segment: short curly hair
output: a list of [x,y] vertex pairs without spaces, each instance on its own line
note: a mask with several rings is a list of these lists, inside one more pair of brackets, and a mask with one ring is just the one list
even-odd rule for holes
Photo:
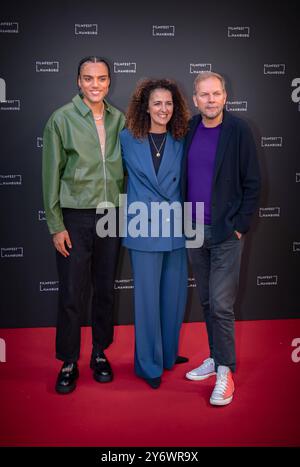
[[171,118],[167,125],[167,129],[177,141],[186,135],[188,128],[188,123],[190,115],[186,101],[175,82],[167,79],[144,79],[138,83],[133,95],[130,101],[126,115],[126,127],[130,130],[134,137],[139,139],[147,136],[150,129],[151,120],[148,111],[147,113],[150,95],[155,89],[164,89],[170,91],[173,101],[174,110]]

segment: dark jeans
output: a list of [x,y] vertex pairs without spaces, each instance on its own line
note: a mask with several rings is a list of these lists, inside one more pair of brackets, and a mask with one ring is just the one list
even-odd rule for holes
[[244,238],[239,240],[234,232],[226,241],[212,246],[211,237],[211,227],[205,224],[204,233],[204,243],[202,247],[188,250],[189,255],[192,265],[206,324],[211,357],[215,362],[216,368],[220,365],[228,366],[233,371],[235,371],[236,365],[235,343],[234,330],[234,305],[238,289],[240,267]]
[[92,286],[92,339],[94,352],[102,351],[110,345],[113,339],[113,315],[114,293],[114,281],[120,245],[120,239],[111,237],[99,238],[96,232],[96,223],[101,216],[96,214],[96,209],[63,209],[64,224],[69,234],[72,245],[69,257],[65,258],[60,253],[56,252],[58,274],[59,278],[59,302],[56,339],[56,357],[62,361],[75,362],[79,359],[80,349],[80,333],[81,311],[84,304],[83,299],[85,287],[91,287],[86,278],[91,278]]

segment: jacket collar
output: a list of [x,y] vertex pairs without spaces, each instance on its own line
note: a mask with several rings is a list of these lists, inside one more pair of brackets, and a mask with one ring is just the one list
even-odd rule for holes
[[150,145],[148,141],[148,137],[141,139],[136,139],[135,142],[138,145],[142,144],[144,157],[140,157],[139,160],[142,169],[148,174],[149,178],[152,182],[156,188],[156,189],[164,198],[169,198],[162,187],[163,180],[170,169],[174,163],[177,157],[179,157],[181,145],[180,141],[174,140],[168,131],[167,135],[164,152],[160,167],[158,173],[156,174],[153,163],[152,158],[151,152]]
[[230,138],[233,126],[233,120],[231,115],[224,110],[223,120],[219,139],[216,154],[215,164],[214,171],[214,182],[216,179],[224,157],[226,148]]
[[[81,114],[84,117],[91,112],[91,109],[85,104],[83,100],[79,94],[77,94],[72,100],[73,103],[76,108]],[[103,102],[104,102],[105,110],[111,113],[112,112],[112,108],[108,102],[104,99]]]

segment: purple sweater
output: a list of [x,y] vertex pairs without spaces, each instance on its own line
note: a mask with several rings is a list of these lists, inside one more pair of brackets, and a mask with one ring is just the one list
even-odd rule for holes
[[213,128],[205,127],[201,121],[194,135],[193,140],[188,153],[188,165],[187,174],[188,186],[187,201],[193,202],[192,213],[193,220],[196,220],[196,216],[195,201],[204,202],[204,220],[205,224],[211,224],[211,197],[215,158],[217,146],[221,128],[221,124]]

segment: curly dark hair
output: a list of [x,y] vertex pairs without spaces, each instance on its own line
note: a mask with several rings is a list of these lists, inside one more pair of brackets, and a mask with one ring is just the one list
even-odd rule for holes
[[170,91],[173,101],[174,110],[171,118],[167,125],[167,129],[176,140],[183,138],[186,134],[188,129],[188,122],[190,115],[186,101],[175,82],[167,79],[144,79],[138,83],[130,102],[126,115],[126,126],[131,132],[135,138],[145,138],[149,132],[151,122],[149,113],[147,113],[150,94],[157,89],[164,89]]

